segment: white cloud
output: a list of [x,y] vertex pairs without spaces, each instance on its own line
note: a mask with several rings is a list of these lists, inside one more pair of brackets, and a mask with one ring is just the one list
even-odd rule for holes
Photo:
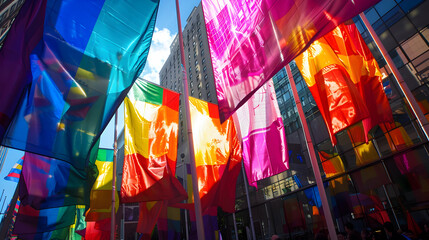
[[170,46],[175,36],[171,34],[170,30],[166,28],[161,29],[155,28],[150,49],[145,68],[141,74],[140,77],[146,80],[159,84],[159,73],[163,65],[167,59],[170,53]]

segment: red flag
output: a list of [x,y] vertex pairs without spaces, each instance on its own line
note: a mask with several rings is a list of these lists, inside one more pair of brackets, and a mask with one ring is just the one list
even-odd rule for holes
[[151,235],[151,234],[161,212],[164,208],[167,208],[167,203],[164,201],[157,201],[153,202],[141,202],[139,206],[139,218],[137,228],[137,232],[143,234],[142,239],[150,239]]

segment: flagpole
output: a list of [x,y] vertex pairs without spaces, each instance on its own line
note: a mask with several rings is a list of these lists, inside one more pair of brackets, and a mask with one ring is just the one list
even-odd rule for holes
[[0,199],[1,202],[1,199],[3,196],[5,190],[3,189]]
[[198,181],[197,176],[195,159],[193,141],[192,128],[190,115],[189,98],[187,76],[186,71],[187,73],[186,65],[184,49],[182,31],[180,13],[179,2],[180,1],[176,0],[176,7],[177,19],[179,43],[181,56],[181,61],[183,69],[183,79],[184,105],[186,116],[186,120],[188,132],[188,137],[189,153],[191,172],[192,177],[193,191],[195,211],[196,217],[197,235],[199,240],[204,240],[205,238],[202,213],[201,205],[201,201],[199,195]]
[[242,160],[242,172],[244,183],[246,196],[248,208],[250,221],[251,225],[252,236],[253,240],[256,240],[255,227],[254,229],[253,217],[251,209],[250,198],[249,199],[248,187],[249,185],[247,181],[246,174],[244,168],[244,164]]
[[[4,206],[7,196],[5,194],[5,197],[3,201],[2,207],[0,213],[3,214],[3,210]],[[0,199],[0,201],[1,201],[1,200]]]
[[427,140],[429,140],[429,122],[425,117],[416,100],[402,76],[392,60],[384,46],[376,33],[367,19],[363,12],[359,14],[359,15],[370,34],[388,65],[392,72],[395,77],[398,84],[407,101],[407,102],[417,119]]
[[3,217],[1,222],[0,225],[0,239],[6,239],[7,233],[11,223],[13,216],[13,212],[15,208],[17,202],[19,189],[19,183],[15,190],[15,192],[11,200],[9,209],[8,210]]
[[233,212],[233,220],[235,235],[235,239],[238,240],[239,238],[238,239],[238,234],[236,222],[235,212]]
[[[186,163],[185,163],[182,158],[183,174],[183,181],[185,188],[186,192],[188,192],[187,183],[187,168]],[[186,240],[189,240],[188,225],[187,209],[184,209],[185,225],[185,232]],[[186,200],[183,201],[186,203]],[[186,179],[186,183],[185,185],[185,181]]]
[[112,186],[112,197],[111,216],[111,231],[110,240],[114,240],[115,234],[115,212],[116,198],[115,200],[116,192],[116,170],[117,150],[117,130],[118,114],[116,111],[115,116],[114,135],[114,144],[113,167]]
[[122,212],[121,227],[121,240],[125,240],[125,225],[124,227],[125,222],[124,224],[125,218],[125,203],[123,203],[122,206]]
[[299,116],[300,121],[304,132],[304,136],[306,141],[307,149],[309,153],[311,163],[317,186],[322,203],[323,211],[331,240],[336,240],[337,238],[335,227],[329,205],[323,183],[319,169],[315,152],[313,144],[311,138],[307,123],[302,107],[298,94],[292,73],[288,63],[285,68],[286,68],[287,74],[290,81],[290,85],[297,108]]

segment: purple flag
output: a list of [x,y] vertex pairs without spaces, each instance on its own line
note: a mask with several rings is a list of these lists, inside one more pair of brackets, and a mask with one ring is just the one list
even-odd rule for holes
[[256,181],[278,174],[288,169],[288,153],[284,128],[283,122],[280,113],[272,80],[270,80],[255,93],[241,108],[237,110],[234,119],[240,121],[235,121],[237,128],[240,128],[243,144],[243,157],[244,165],[249,184],[257,188]]
[[306,49],[313,41],[331,31],[339,24],[351,18],[378,2],[377,0],[361,0],[357,1],[345,0],[250,0],[246,1],[236,0],[202,0],[208,38],[215,79],[221,122],[226,119],[250,98],[252,94],[284,66]]
[[28,60],[31,52],[42,38],[45,14],[46,0],[39,1],[26,1],[23,5],[8,33],[0,52],[0,71],[2,74],[0,78],[0,84],[2,87],[0,91],[0,142],[17,108],[26,86],[31,81],[30,64]]

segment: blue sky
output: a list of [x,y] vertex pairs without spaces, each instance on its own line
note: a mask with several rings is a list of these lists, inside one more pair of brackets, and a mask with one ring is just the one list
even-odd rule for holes
[[[159,72],[163,64],[168,57],[170,45],[178,31],[176,13],[175,0],[161,0],[159,8],[155,31],[153,37],[148,59],[144,71],[140,76],[148,80],[159,84]],[[186,20],[194,7],[198,6],[201,0],[182,0],[178,2],[180,3],[182,30],[186,24]]]
[[[151,47],[145,68],[141,76],[146,79],[159,84],[159,79],[158,74],[169,54],[169,48],[172,41],[177,33],[177,24],[175,0],[161,0],[160,3],[157,19]],[[14,193],[17,184],[13,182],[4,180],[4,178],[9,172],[18,159],[25,154],[21,151],[9,149],[4,165],[0,173],[0,196],[3,189],[5,189],[6,201],[2,214],[4,212]],[[186,24],[186,20],[194,7],[198,6],[201,0],[179,0],[182,24],[182,29]],[[102,135],[100,147],[103,148],[113,148],[113,133],[114,127],[113,123],[114,117]],[[121,107],[118,112],[118,117],[119,121],[118,128],[120,132],[123,127],[123,107]],[[3,204],[4,197],[0,201],[0,209]]]

